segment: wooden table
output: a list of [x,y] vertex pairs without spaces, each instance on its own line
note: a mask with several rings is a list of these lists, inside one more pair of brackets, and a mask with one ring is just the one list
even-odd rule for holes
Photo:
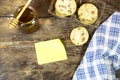
[[[76,46],[73,44],[72,43],[69,38],[70,32],[72,29],[81,25],[77,19],[76,20],[76,16],[73,16],[62,19],[52,16],[47,12],[49,5],[50,0],[32,0],[34,1],[30,4],[38,11],[39,15],[39,23],[41,26],[39,30],[34,33],[30,34],[25,34],[21,32],[18,30],[14,30],[12,31],[8,29],[8,24],[12,17],[14,12],[17,7],[24,4],[28,0],[0,0],[0,80],[71,80],[73,75],[83,56],[91,38],[92,37],[94,32],[98,26],[92,25],[94,26],[88,27],[87,28],[88,32],[89,30],[90,37],[89,42],[82,46]],[[66,49],[67,53],[68,59],[64,61],[61,61],[43,65],[38,65],[37,62],[35,50],[34,45],[35,42],[43,41],[52,39],[56,39],[54,38],[60,38],[62,41]],[[107,19],[115,10],[120,11],[120,0],[100,0],[107,4],[106,5],[104,11],[102,14],[100,21],[101,24],[105,19]],[[117,77],[119,77],[120,79],[120,71],[119,71],[116,73]],[[90,1],[94,1],[96,0],[92,0]],[[86,0],[82,0],[84,1]]]

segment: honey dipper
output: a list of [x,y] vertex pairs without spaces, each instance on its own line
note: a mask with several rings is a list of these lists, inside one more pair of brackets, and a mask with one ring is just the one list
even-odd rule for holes
[[19,21],[19,19],[28,6],[32,0],[28,0],[28,1],[19,13],[15,19],[14,17],[10,23],[9,28],[11,29],[15,29]]

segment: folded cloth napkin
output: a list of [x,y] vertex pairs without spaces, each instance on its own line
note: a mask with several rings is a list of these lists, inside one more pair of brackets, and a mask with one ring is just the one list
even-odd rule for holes
[[94,33],[93,37],[90,42],[83,58],[83,59],[75,72],[74,76],[73,74],[73,79],[71,80],[117,80],[115,75],[115,71],[119,69],[120,69],[120,13],[118,12],[114,12],[106,21],[101,24],[95,32],[95,35]]

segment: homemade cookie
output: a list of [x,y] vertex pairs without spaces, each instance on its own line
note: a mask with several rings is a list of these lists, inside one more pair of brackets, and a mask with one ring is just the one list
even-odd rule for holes
[[55,14],[60,17],[64,17],[72,15],[75,13],[77,7],[76,2],[75,0],[56,0],[55,7]]
[[77,27],[79,28],[74,28],[71,32],[70,37],[71,41],[76,45],[81,45],[85,44],[88,40],[89,36],[88,31],[83,27]]
[[83,23],[85,25],[89,25],[95,23],[95,22],[98,18],[98,11],[97,7],[93,4],[89,3],[86,3],[82,5],[78,10],[78,17],[81,23]]

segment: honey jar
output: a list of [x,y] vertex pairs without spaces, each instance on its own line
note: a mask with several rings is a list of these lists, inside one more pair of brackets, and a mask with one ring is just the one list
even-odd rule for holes
[[[38,30],[40,26],[38,20],[38,16],[36,11],[32,6],[28,6],[19,19],[18,26],[20,31],[24,33],[28,33],[29,34],[34,32]],[[25,5],[18,7],[15,12],[14,15],[15,18],[19,13],[23,7]]]

